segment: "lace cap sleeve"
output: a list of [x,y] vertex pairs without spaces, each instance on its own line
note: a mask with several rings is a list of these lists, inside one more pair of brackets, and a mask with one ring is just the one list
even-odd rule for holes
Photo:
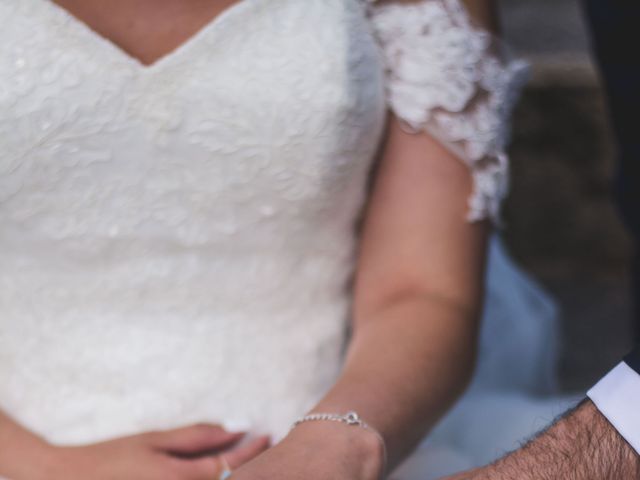
[[508,161],[505,150],[509,134],[508,119],[520,89],[526,78],[527,64],[520,60],[507,60],[498,47],[491,34],[473,25],[466,10],[459,0],[419,0],[408,3],[379,3],[374,0],[365,0],[372,25],[380,44],[387,71],[387,100],[390,108],[411,132],[427,131],[466,163],[471,170],[474,182],[474,191],[469,201],[468,220],[473,221],[489,218],[496,224],[500,224],[500,205],[508,190]]

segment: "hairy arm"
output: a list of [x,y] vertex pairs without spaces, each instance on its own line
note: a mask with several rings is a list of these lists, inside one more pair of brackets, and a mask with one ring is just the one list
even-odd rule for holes
[[640,479],[640,459],[636,453],[597,409],[591,401],[586,400],[582,404],[562,418],[523,447],[490,466],[451,477],[447,480],[627,480]]

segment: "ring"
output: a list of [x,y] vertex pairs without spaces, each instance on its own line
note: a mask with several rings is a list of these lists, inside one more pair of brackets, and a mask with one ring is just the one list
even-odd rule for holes
[[218,457],[222,466],[222,470],[218,476],[217,480],[226,480],[230,478],[232,473],[231,468],[228,463],[222,455],[219,455]]

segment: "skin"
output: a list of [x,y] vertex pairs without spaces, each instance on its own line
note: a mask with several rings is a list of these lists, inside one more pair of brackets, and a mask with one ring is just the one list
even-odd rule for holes
[[[312,412],[343,412],[355,410],[380,434],[386,445],[386,467],[388,471],[403,459],[464,390],[471,376],[474,365],[488,226],[485,222],[468,223],[466,217],[473,182],[467,167],[426,133],[410,134],[402,130],[400,122],[391,115],[360,233],[360,239],[351,316],[353,333],[342,375]],[[0,414],[0,473],[16,480],[40,480],[43,471],[58,472],[45,478],[117,480],[154,478],[199,479],[215,467],[199,458],[176,460],[176,450],[190,457],[222,447],[227,454],[234,451],[223,431],[211,432],[210,441],[179,446],[171,442],[176,432],[155,432],[72,449],[49,445],[5,416]],[[264,452],[265,440],[236,455],[234,480],[283,479],[330,480],[372,480],[380,477],[385,466],[385,453],[378,435],[369,430],[333,422],[310,422],[296,428],[278,444]],[[234,2],[213,2],[206,0],[58,0],[61,5],[140,62],[149,65],[177,47],[203,26],[203,18],[211,19]]]
[[584,401],[575,411],[570,412],[548,429],[519,450],[512,453],[490,466],[456,475],[443,480],[611,480],[632,480],[640,478],[640,458],[632,448],[617,432],[614,428],[590,401]]
[[110,1],[104,0],[55,0],[56,3],[75,16],[104,38],[108,39],[131,57],[136,59],[146,66],[154,63],[186,42],[198,31],[236,2],[238,0],[137,0],[133,1],[119,0]]
[[14,480],[85,480],[89,478],[99,480],[210,480],[216,477],[223,466],[216,454],[221,454],[232,468],[238,467],[258,455],[269,447],[269,438],[259,437],[240,446],[235,446],[243,437],[243,433],[231,433],[216,425],[199,424],[167,431],[148,432],[85,446],[54,446],[27,430],[5,415],[0,413],[0,476]]

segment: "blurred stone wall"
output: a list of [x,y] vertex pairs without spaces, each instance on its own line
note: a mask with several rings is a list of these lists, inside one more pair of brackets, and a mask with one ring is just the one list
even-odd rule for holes
[[578,0],[500,0],[504,36],[516,54],[531,62],[531,80],[515,113],[512,148],[512,192],[505,209],[507,228],[504,234],[511,252],[559,301],[563,315],[564,350],[561,368],[564,388],[568,390],[583,390],[616,363],[629,346],[631,330],[627,272],[630,259],[630,245],[612,201],[611,184],[615,153],[608,125],[607,111],[598,76],[590,57],[588,37]]

